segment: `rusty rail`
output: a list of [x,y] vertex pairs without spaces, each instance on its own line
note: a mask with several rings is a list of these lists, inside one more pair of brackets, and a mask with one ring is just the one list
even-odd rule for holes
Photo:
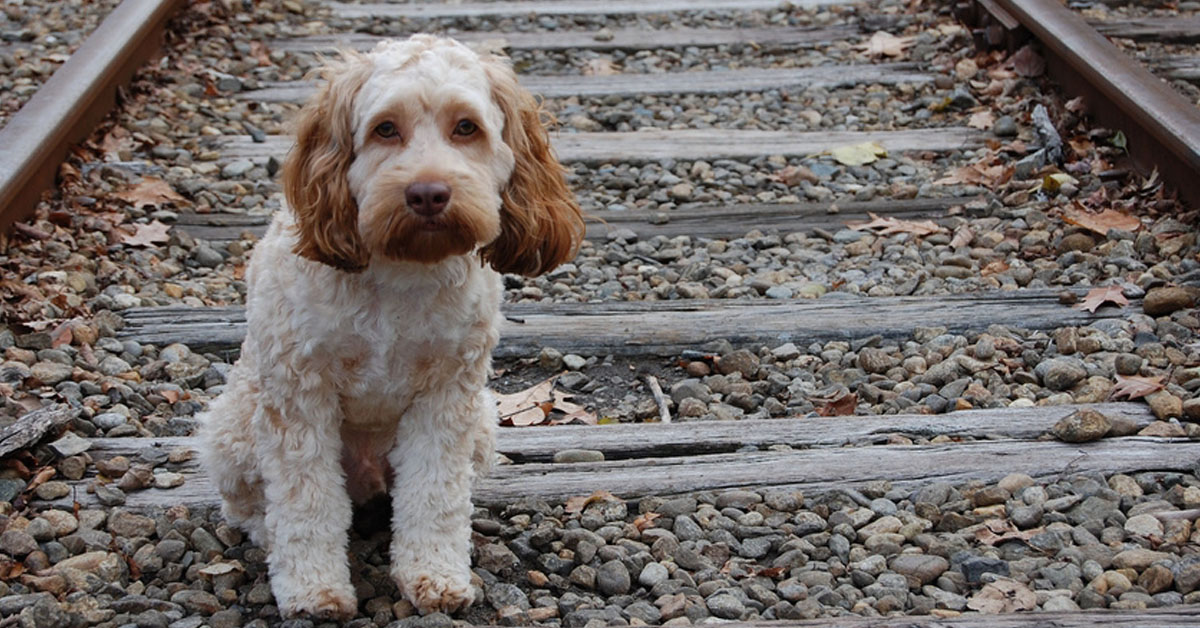
[[28,216],[36,206],[42,192],[53,185],[59,164],[64,160],[71,146],[86,137],[115,104],[116,91],[159,47],[166,22],[186,0],[124,0],[101,24],[0,131],[0,231]]
[[[1163,180],[1178,192],[1179,197],[1194,207],[1200,206],[1200,110],[1131,58],[1121,52],[1079,16],[1055,0],[979,0],[978,5],[959,13],[964,19],[977,25],[976,42],[990,46],[1004,45],[1012,49],[1031,35],[1039,41],[1047,60],[1047,72],[1067,93],[1083,97],[1090,114],[1104,126],[1123,131],[1134,168],[1146,176],[1156,168]],[[1013,28],[1014,19],[1026,33]]]

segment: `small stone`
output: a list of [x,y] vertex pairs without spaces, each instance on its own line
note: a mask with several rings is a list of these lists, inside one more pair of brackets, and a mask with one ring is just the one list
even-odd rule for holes
[[0,551],[13,557],[18,558],[22,557],[38,549],[38,545],[36,539],[30,534],[24,530],[8,529],[3,532],[0,536]]
[[741,618],[747,609],[743,603],[731,594],[725,593],[710,596],[706,601],[706,605],[710,613],[714,616],[723,619],[735,620]]
[[1124,529],[1131,534],[1144,537],[1161,537],[1163,533],[1163,525],[1161,521],[1152,514],[1141,514],[1129,518],[1124,525]]
[[[1112,557],[1112,566],[1118,569],[1132,569],[1136,571],[1142,571],[1156,562],[1169,560],[1173,557],[1169,553],[1140,548],[1132,548],[1120,552]],[[1153,516],[1151,515],[1138,515],[1142,516]]]
[[44,361],[34,364],[31,368],[31,375],[45,385],[52,386],[71,378],[74,368],[70,365],[57,362]]
[[1185,595],[1197,589],[1200,584],[1200,554],[1192,554],[1180,557],[1172,566],[1171,569],[1175,584],[1176,591]]
[[1070,414],[1056,423],[1051,430],[1052,434],[1060,440],[1073,443],[1090,442],[1104,437],[1111,428],[1111,423],[1107,416],[1098,411],[1089,408],[1085,408]]
[[553,371],[558,371],[562,369],[563,363],[563,354],[559,351],[553,348],[547,347],[543,347],[539,353],[538,358],[539,364],[542,368]]
[[1147,436],[1163,438],[1181,438],[1186,436],[1187,434],[1183,426],[1177,423],[1159,420],[1153,422],[1136,433],[1141,436]]
[[596,585],[599,592],[607,596],[622,595],[629,592],[631,584],[631,578],[628,570],[620,560],[611,560],[598,567],[596,574]]
[[893,558],[888,566],[894,571],[918,582],[922,585],[931,584],[949,568],[949,562],[941,556],[920,554],[902,554]]
[[1170,569],[1163,565],[1159,564],[1155,564],[1148,567],[1140,574],[1137,580],[1137,584],[1146,590],[1146,592],[1152,595],[1168,590],[1174,585],[1174,577]]
[[739,349],[723,356],[718,359],[716,365],[719,372],[726,375],[736,372],[741,374],[744,379],[748,380],[752,380],[757,373],[759,366],[759,361],[758,356],[746,349]]
[[1015,119],[1011,116],[1006,115],[997,118],[993,124],[992,132],[999,137],[1012,137],[1018,135],[1018,128]]
[[652,588],[658,584],[668,579],[669,575],[667,568],[660,563],[656,562],[649,562],[643,568],[638,578],[639,584],[648,588]]
[[216,596],[211,593],[205,591],[193,589],[182,589],[171,596],[170,601],[176,604],[180,604],[188,610],[194,612],[210,615],[222,609],[221,603]]
[[1150,407],[1153,414],[1160,420],[1165,420],[1171,418],[1178,418],[1182,416],[1183,412],[1183,401],[1178,397],[1165,390],[1160,390],[1145,396],[1146,401]]
[[1087,376],[1087,371],[1079,360],[1066,358],[1056,358],[1040,363],[1036,369],[1046,387],[1052,390],[1059,391],[1068,390]]
[[71,491],[70,487],[67,483],[60,481],[50,481],[43,484],[35,491],[38,498],[49,501],[59,499],[68,496]]
[[1072,251],[1079,251],[1084,252],[1089,251],[1096,246],[1095,240],[1088,234],[1079,232],[1067,235],[1062,238],[1058,247],[1058,251],[1060,254]]
[[72,432],[66,432],[63,436],[49,445],[50,449],[56,454],[64,458],[80,454],[90,449],[92,443]]
[[587,361],[585,358],[575,354],[568,354],[563,357],[563,364],[568,370],[575,371],[579,371],[585,368]]
[[161,489],[168,489],[175,488],[184,484],[185,480],[183,474],[172,472],[163,471],[154,473],[154,487]]
[[1195,300],[1192,291],[1179,287],[1162,287],[1149,290],[1143,300],[1143,311],[1150,316],[1165,316],[1182,309],[1191,307]]
[[605,457],[603,451],[583,449],[568,449],[556,452],[553,457],[554,463],[570,463],[599,462],[604,461]]

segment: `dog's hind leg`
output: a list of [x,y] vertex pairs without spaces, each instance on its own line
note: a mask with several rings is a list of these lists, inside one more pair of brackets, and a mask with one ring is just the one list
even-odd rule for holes
[[270,549],[264,525],[264,501],[261,477],[258,472],[251,421],[258,403],[258,390],[239,364],[229,375],[229,383],[224,393],[211,404],[208,411],[198,416],[200,445],[199,450],[202,464],[222,498],[222,512],[227,522],[246,531],[253,542],[265,549]]

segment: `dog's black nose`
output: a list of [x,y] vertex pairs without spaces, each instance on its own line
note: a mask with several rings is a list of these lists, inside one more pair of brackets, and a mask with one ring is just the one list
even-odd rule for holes
[[451,189],[443,182],[419,182],[413,183],[406,188],[405,194],[408,207],[417,214],[424,216],[432,216],[442,212],[446,207],[451,197]]

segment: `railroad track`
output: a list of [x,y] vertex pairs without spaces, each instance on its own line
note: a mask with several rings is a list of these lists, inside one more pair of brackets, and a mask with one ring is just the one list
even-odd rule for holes
[[[53,78],[0,133],[0,218],[17,224],[0,264],[3,295],[0,460],[0,614],[48,626],[72,613],[89,623],[276,624],[262,553],[218,520],[214,492],[191,458],[193,414],[219,390],[243,336],[241,268],[282,196],[272,178],[290,143],[284,121],[314,87],[302,79],[318,54],[424,28],[508,50],[524,81],[560,119],[553,143],[592,222],[578,259],[538,280],[509,277],[495,388],[514,393],[550,376],[601,424],[502,430],[500,451],[509,461],[476,487],[475,542],[481,601],[461,617],[472,623],[589,625],[708,618],[851,627],[895,613],[897,625],[1005,625],[1036,609],[1057,625],[1189,625],[1200,601],[1196,509],[1200,507],[1200,349],[1195,306],[1200,279],[1193,178],[1199,169],[1196,106],[1102,42],[1093,27],[1134,52],[1162,44],[1144,65],[1168,81],[1189,81],[1197,14],[1104,19],[1031,0],[996,0],[956,8],[966,29],[938,10],[884,1],[493,2],[178,4],[125,1],[95,33],[109,54],[86,42],[62,72],[97,77],[75,96]],[[380,568],[380,534],[355,537],[363,626],[414,621]],[[159,41],[156,33],[176,11],[161,58],[137,72],[111,115],[97,126],[101,104]],[[1111,423],[1081,443],[1062,442],[1062,420],[1087,409]],[[26,217],[55,172],[59,185]],[[1058,137],[1062,157],[1037,156]]]

